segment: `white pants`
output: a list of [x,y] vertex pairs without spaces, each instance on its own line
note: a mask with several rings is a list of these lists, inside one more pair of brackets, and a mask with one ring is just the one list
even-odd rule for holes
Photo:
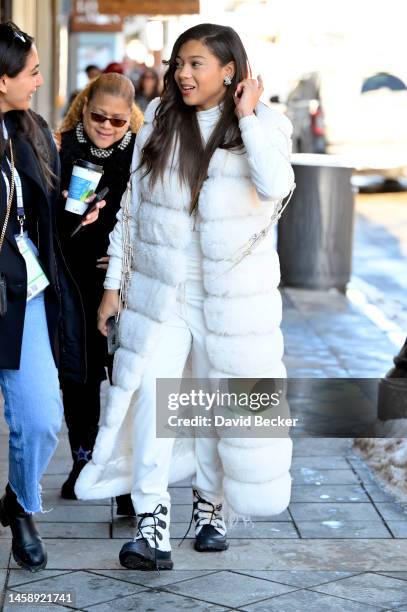
[[[190,246],[188,250],[186,283],[180,286],[176,309],[169,319],[161,327],[161,333],[153,354],[146,365],[141,385],[138,391],[134,422],[133,439],[133,473],[132,498],[136,511],[140,513],[153,511],[158,503],[169,504],[168,483],[170,465],[174,439],[156,438],[156,378],[181,378],[189,354],[191,354],[192,378],[207,378],[210,368],[205,345],[205,338],[207,334],[203,313],[204,291],[202,277],[202,252],[200,246],[198,232],[193,232]],[[217,449],[218,439],[197,437],[195,441],[196,455],[196,473],[192,483],[203,498],[214,503],[219,503],[222,499],[222,483],[223,471]]]

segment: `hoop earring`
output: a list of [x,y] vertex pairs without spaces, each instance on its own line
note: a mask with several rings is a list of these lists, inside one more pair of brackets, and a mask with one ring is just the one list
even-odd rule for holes
[[224,85],[226,86],[230,86],[232,82],[232,77],[230,75],[226,75],[228,76],[225,76],[224,81]]

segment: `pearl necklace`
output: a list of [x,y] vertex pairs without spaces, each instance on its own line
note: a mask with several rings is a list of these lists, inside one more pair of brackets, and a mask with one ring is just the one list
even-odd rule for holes
[[[105,149],[97,147],[90,143],[90,150],[92,155],[99,158],[107,158],[111,156],[116,147],[114,146]],[[76,136],[79,143],[84,144],[88,144],[88,140],[85,136],[84,132],[83,123],[79,122],[76,127]],[[118,149],[123,150],[129,145],[132,135],[132,131],[128,130],[117,147]]]

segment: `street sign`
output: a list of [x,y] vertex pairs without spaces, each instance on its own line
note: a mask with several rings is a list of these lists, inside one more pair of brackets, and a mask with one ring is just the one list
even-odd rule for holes
[[171,15],[198,14],[200,9],[199,0],[99,0],[99,9],[102,14],[119,14],[123,17],[134,15]]

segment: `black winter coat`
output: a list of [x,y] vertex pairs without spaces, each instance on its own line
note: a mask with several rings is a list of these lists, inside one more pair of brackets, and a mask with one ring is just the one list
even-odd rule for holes
[[90,141],[85,134],[86,142],[79,142],[76,135],[76,129],[66,132],[62,133],[59,153],[61,166],[61,189],[68,189],[74,163],[78,159],[84,159],[103,166],[104,171],[96,191],[100,191],[105,186],[109,186],[109,192],[106,198],[106,205],[101,211],[97,221],[83,229],[71,239],[70,234],[77,225],[79,220],[78,215],[64,210],[66,200],[60,199],[58,205],[58,225],[64,254],[70,270],[79,288],[85,313],[86,329],[86,346],[84,352],[89,380],[103,380],[105,376],[105,366],[109,363],[107,355],[106,340],[97,329],[97,310],[103,295],[103,286],[105,271],[96,267],[98,258],[106,256],[109,243],[109,234],[113,229],[116,222],[116,215],[120,207],[121,198],[128,181],[135,140],[134,133],[126,147],[120,148],[121,141],[115,144],[111,156],[104,158],[97,157],[92,154]]
[[[18,131],[17,111],[10,111],[5,116],[5,122],[9,135],[12,140],[16,167],[23,180],[34,190],[38,212],[38,236],[39,258],[50,284],[45,290],[45,302],[47,322],[51,346],[56,364],[62,367],[66,378],[78,382],[83,381],[86,377],[86,365],[81,350],[85,330],[82,304],[79,293],[62,254],[56,227],[56,205],[60,195],[59,172],[59,158],[53,139],[45,121],[38,115],[33,114],[39,126],[45,133],[49,143],[51,158],[51,168],[56,177],[54,188],[48,190],[35,154],[31,146]],[[9,221],[0,257],[0,270],[6,275],[8,308],[6,316],[0,318],[0,368],[18,369],[20,365],[21,349],[26,303],[27,279],[25,262],[18,250],[14,236],[15,224]],[[3,227],[6,207],[3,196],[0,202],[0,227]],[[10,214],[16,216],[15,202]]]

